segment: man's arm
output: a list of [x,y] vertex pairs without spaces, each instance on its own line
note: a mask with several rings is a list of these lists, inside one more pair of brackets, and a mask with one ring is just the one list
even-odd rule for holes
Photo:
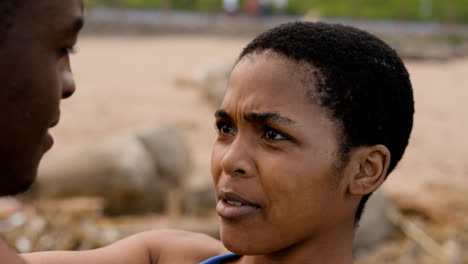
[[0,259],[2,264],[25,264],[24,260],[15,253],[0,237]]
[[198,263],[207,258],[227,252],[219,241],[204,235],[182,231],[168,230],[156,231],[145,232],[134,235],[102,248],[88,251],[58,251],[31,253],[22,255],[29,264],[106,264],[110,263],[115,264],[153,264],[176,263]]

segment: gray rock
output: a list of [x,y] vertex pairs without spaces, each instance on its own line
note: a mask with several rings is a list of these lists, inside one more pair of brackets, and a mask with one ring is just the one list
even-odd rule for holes
[[359,255],[370,249],[374,246],[388,238],[393,229],[393,226],[387,215],[388,206],[391,206],[390,202],[383,192],[382,190],[377,190],[370,198],[367,203],[359,225],[356,231],[353,246],[354,255],[358,256]]
[[204,97],[214,106],[219,106],[222,102],[225,93],[228,87],[228,83],[230,74],[232,70],[233,66],[232,64],[222,63],[216,63],[208,66],[198,68],[189,76],[177,80],[179,85],[188,86],[199,90]]
[[38,178],[30,194],[33,198],[54,198],[84,196],[96,196],[104,199],[106,212],[113,214],[122,214],[148,212],[162,212],[166,210],[169,191],[183,185],[185,175],[191,166],[191,161],[189,149],[181,132],[173,127],[161,127],[159,128],[145,131],[136,135],[121,136],[108,139],[95,141],[66,149],[57,149],[46,155],[40,168]]
[[212,183],[208,183],[204,185],[192,186],[188,186],[185,193],[184,202],[184,213],[189,215],[202,216],[210,216],[216,214],[215,207],[216,209],[216,199],[214,189]]
[[167,184],[169,188],[174,188],[182,185],[184,181],[185,176],[192,166],[192,159],[190,154],[190,150],[183,134],[179,129],[173,126],[166,125],[155,129],[148,130],[138,133],[138,138],[151,156],[152,161],[156,167],[161,180]]
[[[113,213],[130,213],[140,211],[142,202],[148,197],[143,197],[147,188],[160,181],[156,166],[147,150],[135,136],[124,136],[73,147],[66,150],[52,152],[45,157],[39,171],[37,181],[31,194],[40,198],[52,198],[82,196],[96,196],[104,198],[107,211]],[[158,194],[157,200],[162,200],[163,192],[157,188],[152,191]],[[162,204],[156,202],[151,209],[158,210],[162,209]]]

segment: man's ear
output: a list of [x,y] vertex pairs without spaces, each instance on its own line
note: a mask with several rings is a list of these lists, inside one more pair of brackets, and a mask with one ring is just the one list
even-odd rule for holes
[[354,168],[351,172],[348,190],[351,195],[355,195],[362,196],[374,192],[384,181],[389,167],[391,155],[389,150],[383,145],[375,145],[373,146],[365,146],[357,147],[353,152],[350,161],[354,164],[350,164]]

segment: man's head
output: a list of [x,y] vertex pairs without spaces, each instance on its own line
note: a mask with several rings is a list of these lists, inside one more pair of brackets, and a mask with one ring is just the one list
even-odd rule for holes
[[83,25],[83,0],[73,0],[69,1],[57,0],[44,1],[22,0],[1,0],[0,5],[0,64],[0,122],[1,126],[0,135],[0,195],[16,194],[27,189],[35,179],[39,162],[44,153],[52,146],[53,142],[52,138],[48,132],[49,128],[57,124],[60,114],[59,106],[60,100],[71,96],[75,90],[75,86],[71,71],[69,59],[69,52],[76,42],[78,33]]
[[[244,49],[240,56],[239,61],[245,57],[271,51],[289,60],[297,62],[294,67],[298,68],[305,63],[310,66],[307,71],[310,76],[304,76],[305,80],[316,80],[316,88],[308,90],[304,96],[310,97],[312,103],[316,103],[330,115],[340,128],[337,135],[340,146],[340,159],[343,165],[349,161],[349,154],[355,147],[382,145],[386,147],[391,154],[387,175],[393,170],[402,156],[408,143],[410,133],[412,129],[414,109],[412,89],[408,73],[402,61],[393,49],[371,34],[348,26],[319,23],[296,22],[283,25],[261,34]],[[370,194],[363,196],[355,216],[356,224],[359,220],[365,204]],[[314,87],[312,82],[309,87]]]

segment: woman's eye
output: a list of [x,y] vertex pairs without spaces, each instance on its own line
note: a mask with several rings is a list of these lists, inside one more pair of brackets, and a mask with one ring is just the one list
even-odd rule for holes
[[235,132],[234,129],[230,123],[226,122],[217,122],[216,124],[219,134],[224,135],[234,135]]
[[268,127],[266,127],[265,130],[265,137],[266,139],[275,140],[288,140],[289,138],[275,129]]

